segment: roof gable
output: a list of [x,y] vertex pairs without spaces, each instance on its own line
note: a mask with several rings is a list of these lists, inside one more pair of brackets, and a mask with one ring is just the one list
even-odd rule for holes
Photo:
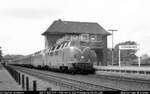
[[57,20],[59,21],[54,21],[52,24],[42,35],[45,35],[47,33],[78,33],[78,34],[82,33],[97,34],[110,35],[110,33],[108,32],[102,27],[98,24],[96,23],[83,22],[79,22],[65,21]]

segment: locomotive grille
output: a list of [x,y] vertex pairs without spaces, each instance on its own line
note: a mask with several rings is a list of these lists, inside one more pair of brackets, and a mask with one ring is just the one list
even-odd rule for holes
[[92,67],[93,66],[89,63],[76,63],[75,66],[77,68],[84,69],[88,69]]

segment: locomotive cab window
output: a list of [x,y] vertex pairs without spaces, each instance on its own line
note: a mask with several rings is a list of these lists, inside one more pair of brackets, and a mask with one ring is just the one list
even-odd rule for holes
[[70,47],[71,41],[68,42],[68,47]]
[[69,43],[68,41],[66,44],[65,42],[65,47],[67,47]]
[[64,47],[65,43],[63,43],[61,47],[62,49]]
[[52,48],[52,52],[55,48],[55,47],[54,45]]

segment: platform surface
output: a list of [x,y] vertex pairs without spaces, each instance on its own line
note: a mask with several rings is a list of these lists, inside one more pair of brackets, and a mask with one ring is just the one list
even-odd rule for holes
[[5,68],[0,64],[0,91],[4,91],[2,90],[6,91],[4,90],[8,91],[7,90],[17,91],[20,90],[18,91],[22,90],[21,86],[16,83],[15,81]]
[[119,66],[121,67],[117,66],[93,66],[97,69],[120,69],[125,70],[123,69],[128,70],[138,70],[143,71],[141,70],[150,71],[150,66],[139,66],[141,67],[137,66]]
[[116,66],[93,66],[97,69],[96,74],[97,75],[102,75],[117,76],[121,77],[134,78],[148,80],[150,80],[150,75],[145,74],[133,73],[127,73],[125,72],[126,73],[118,72],[104,71],[99,71],[99,69],[103,69],[116,70],[126,70],[141,71],[150,71],[150,67],[148,66],[143,67],[133,66],[120,66],[122,67]]

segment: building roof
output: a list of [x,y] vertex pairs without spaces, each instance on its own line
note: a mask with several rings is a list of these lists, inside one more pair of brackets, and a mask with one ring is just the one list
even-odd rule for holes
[[110,33],[108,32],[102,27],[97,23],[85,22],[81,22],[65,21],[61,21],[60,19],[58,20],[53,22],[51,26],[43,33],[41,34],[43,35],[50,34],[54,33],[52,34],[65,33],[71,33],[69,34],[74,33],[80,34],[82,33],[97,34],[110,35]]

